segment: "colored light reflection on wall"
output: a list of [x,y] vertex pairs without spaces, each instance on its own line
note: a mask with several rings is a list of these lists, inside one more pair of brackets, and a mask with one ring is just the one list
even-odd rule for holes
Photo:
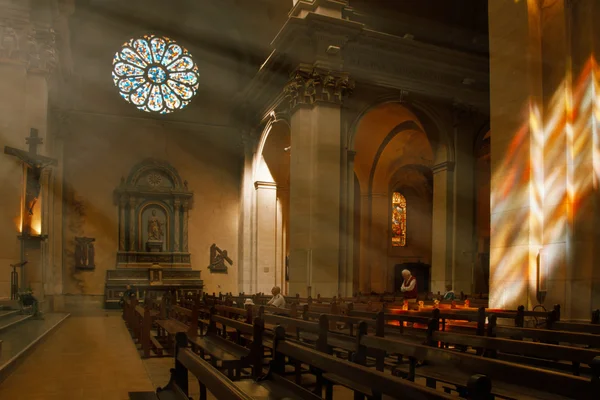
[[566,268],[566,244],[568,232],[572,230],[573,221],[583,217],[579,212],[586,212],[594,182],[600,180],[600,144],[597,125],[600,114],[600,100],[598,88],[598,64],[592,55],[575,81],[568,72],[546,107],[543,119],[539,104],[529,104],[528,119],[513,135],[505,156],[494,168],[492,176],[492,190],[490,199],[493,243],[500,251],[492,251],[490,283],[490,307],[513,307],[524,301],[532,301],[538,281],[537,254],[543,248],[544,270],[549,281],[556,275],[558,268]]

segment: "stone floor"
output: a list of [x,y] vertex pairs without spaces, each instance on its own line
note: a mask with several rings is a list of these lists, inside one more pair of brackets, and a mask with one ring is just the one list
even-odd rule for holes
[[7,400],[26,398],[30,400],[67,400],[72,399],[101,400],[127,400],[129,391],[151,391],[155,389],[140,358],[133,342],[118,313],[109,313],[102,316],[84,317],[70,317],[64,322],[39,346],[23,362],[0,386],[0,399]]

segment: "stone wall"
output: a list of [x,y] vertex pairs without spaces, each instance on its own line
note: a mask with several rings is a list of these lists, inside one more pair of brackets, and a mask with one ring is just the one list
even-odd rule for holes
[[[132,166],[145,159],[151,157],[169,162],[188,183],[190,190],[194,192],[194,205],[189,214],[189,246],[194,269],[200,269],[208,291],[237,291],[237,266],[230,267],[228,275],[216,274],[211,275],[206,268],[209,263],[209,247],[213,242],[233,256],[237,255],[237,237],[240,159],[227,145],[235,141],[235,132],[219,129],[203,129],[192,125],[172,123],[159,123],[150,119],[131,120],[133,119],[101,116],[81,115],[74,117],[75,133],[65,143],[65,207],[64,232],[65,237],[64,294],[103,294],[106,270],[115,268],[118,243],[118,208],[113,199],[113,191],[119,184],[121,177],[128,175]],[[74,268],[74,236],[95,237],[96,270],[92,271],[79,271]]]

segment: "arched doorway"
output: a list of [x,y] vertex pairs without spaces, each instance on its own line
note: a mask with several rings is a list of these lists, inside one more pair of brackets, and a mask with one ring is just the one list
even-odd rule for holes
[[283,292],[287,294],[287,273],[286,269],[289,244],[289,196],[290,174],[290,131],[289,126],[285,120],[274,120],[268,124],[261,138],[255,155],[253,176],[254,190],[254,206],[252,211],[254,231],[254,256],[251,263],[253,274],[253,286],[257,292],[269,293],[274,285],[281,287]]
[[[432,167],[436,158],[435,153],[442,148],[437,137],[428,136],[421,121],[412,110],[400,103],[385,103],[371,109],[365,113],[357,124],[353,138],[355,184],[354,191],[354,277],[358,279],[358,289],[362,292],[390,292],[395,290],[395,265],[414,263],[432,264],[432,216],[433,182]],[[404,220],[399,224],[395,209],[401,207],[394,202],[394,193],[401,195],[405,201],[402,211]],[[399,230],[404,239],[397,241]],[[442,152],[446,154],[445,147]]]

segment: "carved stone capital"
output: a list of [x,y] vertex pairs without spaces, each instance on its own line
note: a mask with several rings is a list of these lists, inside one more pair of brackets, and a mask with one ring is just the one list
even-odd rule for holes
[[349,78],[348,74],[322,71],[316,69],[308,70],[302,68],[295,71],[283,89],[285,100],[289,103],[290,111],[300,105],[313,105],[319,102],[325,102],[337,104],[342,104],[344,99],[352,94],[356,84]]

